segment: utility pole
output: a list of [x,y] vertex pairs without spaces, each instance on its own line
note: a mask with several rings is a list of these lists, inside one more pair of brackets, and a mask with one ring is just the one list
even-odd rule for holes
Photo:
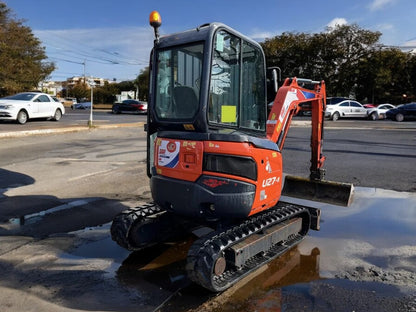
[[91,91],[91,102],[90,113],[90,117],[88,123],[88,125],[90,128],[93,127],[93,89],[95,86],[96,85],[94,80],[92,78],[88,80],[88,83],[90,87]]
[[85,86],[86,83],[86,60],[85,58],[83,64],[82,62],[83,66],[83,80]]

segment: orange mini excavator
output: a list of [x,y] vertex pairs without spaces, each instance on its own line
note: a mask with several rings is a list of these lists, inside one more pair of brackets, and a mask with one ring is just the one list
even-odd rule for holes
[[267,119],[265,56],[259,44],[222,23],[205,24],[188,31],[160,37],[157,29],[161,24],[161,17],[155,10],[149,17],[155,32],[155,39],[150,61],[150,87],[147,126],[147,165],[153,202],[139,207],[129,209],[116,216],[111,227],[112,238],[120,245],[130,250],[139,250],[155,244],[171,241],[191,232],[199,236],[189,249],[186,268],[189,278],[196,283],[212,291],[222,291],[301,241],[310,229],[319,230],[320,209],[297,205],[280,201],[283,177],[281,152],[292,117],[302,109],[310,109],[312,114],[311,157],[310,177],[306,179],[286,177],[283,192],[289,195],[348,205],[353,185],[324,181],[322,147],[325,100],[325,85],[323,81],[288,78],[279,89]]

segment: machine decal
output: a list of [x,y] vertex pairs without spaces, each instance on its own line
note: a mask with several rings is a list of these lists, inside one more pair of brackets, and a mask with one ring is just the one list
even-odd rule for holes
[[290,106],[292,102],[297,100],[300,98],[298,98],[296,90],[290,90],[292,91],[288,91],[285,99],[283,105],[279,118],[279,119],[281,122],[283,121]]
[[267,168],[265,168],[268,173],[272,173],[272,169],[269,161],[267,159],[266,167]]
[[175,168],[177,165],[179,161],[180,142],[176,141],[162,140],[160,140],[160,146],[158,143],[158,166],[163,167],[171,168]]
[[202,182],[202,183],[211,188],[215,188],[222,185],[227,184],[228,184],[228,182],[223,180],[219,180],[212,178],[208,179],[204,179]]
[[217,144],[215,144],[211,142],[209,142],[208,145],[210,148],[219,148],[221,147]]
[[305,91],[304,90],[300,90],[300,91],[303,95],[305,98],[306,99],[311,99],[315,98],[316,95],[314,93]]
[[196,147],[196,141],[183,141],[183,147],[186,147],[195,149]]
[[271,186],[280,181],[280,178],[278,177],[272,177],[267,179],[266,179],[262,181],[262,186],[265,187]]

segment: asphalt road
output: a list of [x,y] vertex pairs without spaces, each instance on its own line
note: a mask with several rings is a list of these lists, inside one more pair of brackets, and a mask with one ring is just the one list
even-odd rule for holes
[[[46,121],[30,122],[23,126],[9,123],[0,123],[0,133],[13,133],[17,136],[0,138],[0,293],[0,305],[5,312],[30,311],[232,311],[240,309],[270,311],[281,309],[288,311],[416,311],[416,299],[398,287],[415,285],[416,277],[414,240],[415,174],[413,163],[416,155],[416,122],[399,123],[387,121],[341,121],[327,123],[324,148],[328,179],[354,183],[359,186],[378,187],[391,190],[390,184],[400,191],[413,190],[412,193],[374,191],[369,196],[366,191],[358,190],[355,206],[345,210],[324,207],[322,231],[312,233],[296,248],[262,269],[249,280],[220,295],[215,296],[189,283],[184,274],[184,259],[191,240],[172,246],[165,246],[131,254],[116,245],[109,236],[110,223],[115,214],[127,208],[150,200],[150,192],[145,171],[145,134],[142,127],[144,116],[111,114],[100,112],[102,127],[89,129],[85,124],[88,113],[80,111],[66,117],[79,120],[81,128],[69,133],[61,133],[66,123]],[[307,120],[298,118],[290,132],[283,152],[285,173],[307,176],[309,159],[309,138]],[[58,126],[57,131],[44,135],[28,135],[51,124]],[[106,128],[110,123],[122,123],[122,127]],[[369,202],[375,197],[378,201],[371,206]],[[24,136],[15,133],[28,131]]]
[[[416,192],[416,122],[399,123],[391,121],[383,121],[341,120],[336,122],[327,122],[324,134],[323,153],[327,158],[324,165],[327,180],[351,183],[357,186],[374,187],[393,190]],[[310,129],[306,127],[291,127],[283,151],[284,166],[284,173],[303,176],[308,176],[310,161]]]
[[[71,129],[76,130],[88,127],[91,116],[90,110],[71,110],[70,108],[66,108],[66,113],[59,122],[51,121],[53,120],[38,119],[34,119],[27,122],[26,124],[22,125],[9,121],[0,121],[0,136],[7,136],[8,133],[14,135],[28,131],[41,133],[48,130],[59,130],[67,129],[69,132]],[[120,124],[125,124],[145,122],[146,120],[146,115],[138,114],[112,114],[110,110],[93,110],[92,117],[92,122],[94,126],[108,127]]]

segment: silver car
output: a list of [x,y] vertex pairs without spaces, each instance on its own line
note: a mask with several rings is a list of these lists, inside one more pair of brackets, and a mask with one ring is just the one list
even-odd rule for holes
[[325,117],[332,119],[334,122],[340,118],[367,118],[368,116],[367,109],[363,105],[356,101],[347,99],[340,99],[340,101],[335,103],[331,102],[327,102],[325,113]]
[[383,119],[386,118],[386,112],[391,109],[395,108],[395,106],[391,104],[386,104],[381,104],[376,107],[368,109],[368,115],[371,120]]

